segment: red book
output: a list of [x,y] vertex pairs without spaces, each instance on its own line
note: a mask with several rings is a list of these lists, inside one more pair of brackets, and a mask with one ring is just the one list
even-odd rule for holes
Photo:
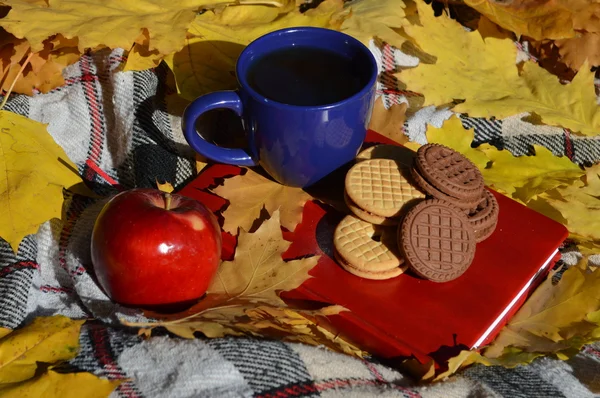
[[[333,257],[333,232],[336,225],[345,215],[328,205],[315,201],[308,202],[304,207],[303,219],[294,232],[285,232],[284,237],[293,242],[284,256],[289,259],[316,254],[321,256],[317,266],[309,273],[313,276],[295,291],[283,294],[286,299],[302,299],[345,306],[348,310],[330,318],[330,323],[344,335],[365,350],[382,358],[391,359],[415,358],[424,364],[433,358],[439,364],[462,349],[480,348],[491,341],[507,321],[518,309],[535,286],[541,281],[558,257],[558,248],[569,234],[564,226],[504,196],[492,191],[498,200],[500,211],[497,229],[488,239],[478,244],[473,263],[461,277],[447,283],[435,283],[420,278],[408,272],[390,280],[378,281],[363,279],[349,273],[337,265]],[[216,183],[214,179],[241,173],[237,167],[215,165],[181,190],[180,194],[200,199],[216,212],[226,205],[225,201],[207,192],[206,188]],[[313,189],[318,197],[324,190],[334,193],[332,201],[342,201],[344,168]],[[224,258],[230,258],[235,246],[235,238],[224,233]],[[392,142],[377,134],[369,131],[367,142]]]

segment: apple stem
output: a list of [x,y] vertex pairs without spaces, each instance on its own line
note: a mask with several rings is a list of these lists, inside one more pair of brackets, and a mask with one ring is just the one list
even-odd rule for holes
[[170,210],[171,206],[172,197],[170,193],[166,192],[164,194],[165,205],[165,209],[168,210]]

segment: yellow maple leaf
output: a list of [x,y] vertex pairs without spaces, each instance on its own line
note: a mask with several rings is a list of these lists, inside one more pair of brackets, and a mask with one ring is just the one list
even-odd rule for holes
[[555,286],[552,282],[553,271],[549,276],[533,293],[523,306],[501,331],[492,344],[485,350],[484,355],[489,358],[497,358],[504,354],[507,347],[524,350],[531,353],[553,353],[568,351],[572,347],[578,348],[596,339],[595,332],[598,325],[588,319],[588,315],[600,310],[600,269],[588,272],[578,267],[572,267],[565,271],[560,281]]
[[242,230],[240,233],[234,261],[223,262],[219,268],[217,275],[208,288],[207,293],[212,294],[225,295],[230,299],[242,296],[248,298],[282,305],[285,303],[278,297],[278,291],[285,290],[292,290],[299,286],[308,278],[308,271],[316,265],[318,257],[313,257],[288,262],[284,262],[281,257],[282,253],[286,251],[291,242],[282,240],[280,226],[280,214],[277,210],[272,213],[271,218],[263,223],[257,231],[251,234]]
[[516,157],[506,150],[501,151],[491,147],[484,148],[483,150],[492,162],[490,167],[482,170],[485,181],[490,186],[526,203],[543,192],[548,191],[564,184],[571,184],[585,173],[580,167],[572,162],[565,156],[559,157],[555,156],[545,147],[534,145],[535,156],[524,156]]
[[391,105],[389,109],[385,109],[382,98],[381,97],[375,102],[369,126],[370,129],[398,143],[404,143],[408,141],[408,137],[403,133],[403,126],[406,119],[405,114],[407,107],[406,103]]
[[76,321],[60,315],[59,316],[35,318],[32,323],[22,328],[10,332],[0,339],[0,386],[29,379],[34,376],[38,367],[38,362],[49,363],[51,364],[70,359],[75,357],[79,349],[79,339],[80,329],[84,321]]
[[224,230],[233,234],[237,233],[238,227],[248,231],[259,217],[263,208],[271,215],[279,209],[282,226],[291,231],[295,229],[296,225],[301,221],[304,204],[311,199],[310,195],[301,189],[283,185],[266,178],[252,170],[248,169],[245,175],[236,176],[225,180],[224,184],[213,189],[214,193],[230,201],[229,205],[223,214],[225,221],[223,226]]
[[60,217],[63,203],[63,188],[69,189],[75,192],[88,195],[90,194],[77,172],[77,167],[70,160],[59,145],[55,143],[51,135],[47,133],[44,125],[19,115],[6,111],[0,110],[0,207],[4,213],[0,221],[0,237],[8,241],[15,252],[24,236],[35,233],[40,224],[54,217]]
[[[273,8],[265,6],[248,6],[244,5],[228,6],[222,14],[215,10],[210,10],[196,17],[189,29],[188,34],[192,37],[185,40],[186,48],[164,59],[169,66],[175,75],[178,91],[181,96],[191,101],[203,94],[218,90],[234,89],[237,84],[235,76],[235,64],[239,55],[250,42],[267,33],[288,27],[301,26],[329,27],[333,15],[344,7],[342,0],[326,0],[317,7],[302,13],[296,8],[289,12],[278,16],[273,14]],[[262,23],[251,23],[259,20]]]
[[557,78],[533,62],[524,62],[520,76],[515,64],[516,48],[511,40],[491,37],[483,39],[478,31],[466,32],[460,24],[444,15],[435,18],[430,7],[419,1],[417,5],[422,26],[413,25],[405,27],[406,32],[417,41],[418,45],[426,52],[438,58],[435,64],[421,64],[415,68],[400,72],[398,76],[411,90],[425,94],[425,105],[437,105],[450,104],[457,100],[465,100],[453,108],[456,112],[467,113],[473,117],[495,117],[500,119],[525,112],[532,112],[540,116],[543,123],[563,127],[585,135],[597,135],[600,128],[600,108],[596,103],[594,84],[594,75],[585,64],[569,85],[562,85]]
[[1,20],[2,27],[19,38],[26,38],[32,46],[34,53],[43,49],[42,41],[59,32],[66,38],[78,38],[79,49],[82,53],[89,48],[95,49],[102,46],[129,49],[144,28],[149,30],[150,50],[156,50],[162,54],[168,54],[179,50],[183,47],[187,28],[194,19],[196,12],[203,7],[231,2],[228,0],[175,0],[167,2],[156,0],[128,1],[115,0],[95,1],[61,0],[49,0],[47,5],[43,2],[33,2],[25,0],[12,0],[10,3],[11,9],[7,16]]
[[114,389],[121,384],[124,380],[107,380],[86,372],[70,373],[65,374],[50,370],[35,378],[15,385],[11,385],[0,389],[0,394],[6,398],[41,397],[79,398],[108,397]]
[[546,39],[561,39],[575,36],[573,28],[574,8],[587,0],[515,0],[508,2],[502,2],[490,0],[465,0],[466,4],[474,8],[504,28],[514,32],[519,36],[525,35],[537,40]]
[[571,233],[595,240],[600,239],[600,198],[593,186],[589,184],[582,186],[575,184],[561,187],[557,187],[555,191],[556,195],[546,194],[543,197],[549,204],[560,212],[566,221],[566,225]]
[[344,11],[350,13],[350,17],[345,19],[341,26],[340,31],[352,36],[363,42],[366,46],[372,38],[376,37],[393,46],[400,48],[405,41],[404,37],[398,33],[399,29],[407,23],[404,9],[406,4],[401,0],[357,0],[349,3]]
[[454,115],[449,119],[444,122],[441,128],[437,128],[431,125],[427,126],[426,136],[429,143],[436,143],[444,145],[458,151],[470,160],[482,171],[486,166],[490,160],[486,154],[482,149],[490,147],[487,145],[483,145],[477,148],[472,148],[472,143],[474,139],[474,129],[465,129],[458,117]]

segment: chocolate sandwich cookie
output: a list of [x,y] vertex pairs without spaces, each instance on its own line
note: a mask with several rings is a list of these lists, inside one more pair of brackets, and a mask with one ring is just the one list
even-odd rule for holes
[[481,197],[475,199],[467,200],[459,199],[448,195],[432,186],[420,173],[416,166],[411,169],[411,175],[413,180],[418,187],[424,192],[428,195],[436,199],[440,200],[445,201],[467,212],[476,207],[480,201]]
[[344,218],[337,226],[334,233],[334,256],[342,268],[355,275],[368,279],[380,280],[392,278],[403,273],[406,267],[397,247],[397,239],[394,228],[377,227],[354,216],[350,215]]
[[435,199],[428,199],[418,204],[408,211],[399,228],[399,245],[402,254],[413,272],[422,277],[435,282],[447,282],[455,279],[462,275],[470,266],[474,257],[476,246],[475,233],[465,213],[459,209],[446,202]]
[[348,171],[345,181],[345,200],[350,210],[358,217],[373,224],[382,225],[397,225],[400,218],[411,205],[425,198],[425,194],[415,187],[407,178],[410,174],[409,169],[402,166],[394,160],[386,159],[374,159],[362,161],[356,164]]
[[483,178],[477,167],[466,157],[453,149],[437,144],[427,144],[418,149],[415,161],[415,165],[420,175],[432,186],[441,192],[449,196],[465,201],[470,202],[478,200],[483,195],[484,183]]
[[488,238],[494,231],[498,222],[499,210],[499,206],[497,201],[493,194],[489,190],[484,190],[484,193],[478,204],[469,212],[468,217],[469,221],[475,232],[476,241],[480,242]]

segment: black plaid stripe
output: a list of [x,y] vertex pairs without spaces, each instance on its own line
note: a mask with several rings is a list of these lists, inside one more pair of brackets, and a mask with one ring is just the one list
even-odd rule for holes
[[241,338],[210,339],[207,343],[221,355],[228,360],[232,362],[244,377],[256,395],[264,393],[287,385],[312,383],[311,378],[301,358],[284,343],[276,341],[266,341]]
[[162,65],[152,70],[141,71],[134,74],[134,87],[133,96],[135,111],[131,149],[129,155],[119,170],[122,185],[126,187],[155,187],[155,180],[169,181],[176,185],[190,178],[194,173],[194,157],[193,152],[187,144],[177,143],[174,138],[164,99],[165,80],[167,71],[166,66]]
[[[29,112],[29,97],[25,95],[12,95],[9,99],[5,105],[3,109],[23,116],[28,116]],[[3,99],[3,96],[0,97]]]
[[526,366],[522,366],[512,369],[508,369],[497,366],[491,366],[475,365],[466,370],[463,375],[477,382],[483,383],[489,387],[495,392],[504,397],[517,398],[565,398],[564,394],[546,381],[530,367]]
[[473,118],[463,115],[459,115],[463,126],[466,129],[474,128],[474,140],[475,144],[478,144],[486,142],[492,142],[501,139],[502,133],[501,131],[502,127],[502,120],[488,120],[484,118]]
[[20,268],[1,278],[0,279],[0,326],[13,329],[19,326],[27,316],[27,306],[28,296],[31,289],[34,274],[36,270],[29,268]]
[[21,324],[25,319],[27,315],[27,303],[37,265],[36,263],[37,245],[32,235],[28,235],[20,242],[18,253],[15,255],[9,244],[0,238],[0,268],[2,272],[2,276],[0,276],[0,327],[15,328]]
[[596,163],[600,161],[600,138],[583,138],[577,137],[572,139],[574,154],[573,161],[578,164],[585,165],[590,165]]
[[[69,361],[67,365],[62,367],[62,371],[67,372],[81,371],[93,373],[98,376],[110,379],[123,379],[127,377],[124,372],[118,364],[116,360],[123,350],[140,342],[141,338],[135,334],[135,330],[115,330],[95,322],[86,324],[82,327],[80,337],[80,349],[77,356],[73,359]],[[131,398],[136,397],[142,397],[142,395],[133,382],[127,380],[116,389],[118,396]]]
[[505,149],[508,149],[513,155],[518,156],[526,155],[531,153],[532,145],[538,145],[543,146],[550,150],[555,156],[561,156],[565,155],[564,143],[565,143],[563,134],[550,135],[540,134],[531,134],[527,135],[515,135],[504,138],[504,143]]

